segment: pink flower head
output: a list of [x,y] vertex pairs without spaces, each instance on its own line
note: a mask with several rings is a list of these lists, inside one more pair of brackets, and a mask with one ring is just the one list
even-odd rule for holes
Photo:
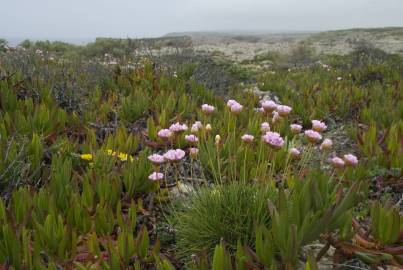
[[338,157],[335,157],[331,159],[331,164],[332,162],[333,167],[340,169],[342,169],[344,167],[345,163],[346,162],[342,161],[344,160]]
[[202,108],[202,112],[206,114],[212,114],[210,113],[214,112],[215,108],[214,106],[206,104],[203,104],[201,108]]
[[163,155],[165,159],[166,160],[170,162],[177,162],[184,158],[185,154],[185,152],[184,151],[180,149],[175,149],[177,150],[169,150]]
[[263,122],[261,125],[261,130],[262,132],[266,132],[270,131],[270,124],[267,122]]
[[157,136],[164,139],[168,139],[168,138],[172,137],[173,133],[168,129],[163,129],[159,131],[158,130]]
[[198,155],[199,151],[199,149],[197,148],[190,148],[189,151],[189,155],[193,158],[194,158]]
[[148,160],[152,162],[153,164],[158,165],[163,164],[165,161],[164,157],[161,155],[157,154],[153,154],[149,156],[148,155]]
[[289,152],[290,156],[295,159],[299,158],[300,154],[300,151],[296,148],[294,147],[290,149]]
[[270,100],[267,100],[262,102],[262,107],[265,112],[270,113],[277,109],[277,105],[278,106],[274,101]]
[[301,132],[302,128],[302,126],[298,124],[291,124],[290,127],[292,133],[295,134],[299,134]]
[[186,124],[181,124],[178,122],[176,123],[171,125],[169,129],[170,130],[175,133],[178,133],[186,131],[188,128]]
[[199,129],[202,129],[203,127],[202,123],[200,122],[202,121],[196,121],[193,125],[192,123],[191,129],[191,133],[196,134],[198,133]]
[[304,132],[305,136],[308,140],[309,141],[313,143],[315,143],[321,140],[322,138],[321,134],[313,130],[307,130]]
[[312,129],[318,132],[322,132],[326,130],[327,128],[326,124],[324,122],[317,120],[313,120],[311,121],[312,125]]
[[161,180],[164,178],[164,174],[162,173],[156,172],[154,172],[148,176],[148,179],[152,181],[156,181]]
[[197,134],[199,130],[199,126],[195,124],[194,123],[191,127],[191,133],[196,134]]
[[203,128],[203,125],[201,121],[195,121],[195,123],[193,125],[197,126],[199,129]]
[[284,105],[278,105],[276,110],[279,114],[280,116],[284,117],[289,115],[292,110],[292,108],[288,106]]
[[333,143],[331,139],[326,139],[321,143],[320,148],[322,150],[326,150],[331,148],[333,144]]
[[345,162],[345,163],[347,166],[351,166],[353,167],[357,165],[358,164],[358,160],[356,156],[351,154],[346,154],[348,155],[344,155],[343,158]]
[[243,107],[241,104],[237,103],[233,104],[230,108],[231,112],[235,114],[239,114],[242,111]]
[[281,137],[279,133],[275,132],[270,132],[270,131],[263,135],[262,138],[263,142],[267,144],[273,148],[274,149],[279,149],[283,146],[284,142],[283,138]]
[[231,107],[235,104],[240,104],[236,101],[231,99],[229,101],[228,99],[227,106],[227,107]]
[[185,135],[185,139],[188,143],[192,143],[193,144],[198,142],[198,137],[192,134],[190,135]]
[[245,134],[241,137],[242,141],[243,141],[247,143],[249,143],[253,142],[254,138],[254,136],[247,134]]

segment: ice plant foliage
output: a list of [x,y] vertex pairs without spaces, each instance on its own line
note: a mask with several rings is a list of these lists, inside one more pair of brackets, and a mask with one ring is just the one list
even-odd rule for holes
[[[101,76],[93,76],[92,63],[99,64],[95,58],[82,66],[68,58],[59,60],[51,49],[40,50],[40,55],[24,53],[22,60],[17,57],[20,48],[6,53],[0,52],[1,74],[10,75],[0,79],[0,171],[3,196],[0,200],[0,267],[14,269],[149,269],[172,270],[176,268],[167,260],[177,254],[165,254],[167,247],[159,248],[159,232],[151,222],[163,217],[160,206],[180,212],[178,204],[189,210],[179,217],[186,235],[175,227],[175,249],[182,252],[180,244],[186,242],[185,249],[190,270],[210,269],[210,260],[214,269],[317,269],[317,263],[330,245],[338,257],[335,262],[341,262],[345,253],[350,257],[358,256],[373,267],[385,267],[389,263],[401,268],[402,216],[394,202],[384,205],[373,203],[369,211],[355,211],[360,200],[366,205],[374,172],[379,173],[380,188],[390,185],[399,186],[402,163],[402,126],[399,95],[402,89],[399,61],[391,68],[374,64],[362,69],[342,65],[352,76],[335,66],[330,71],[305,67],[297,70],[264,72],[255,78],[262,90],[272,90],[287,107],[270,100],[260,102],[261,108],[254,109],[259,97],[247,93],[234,91],[237,101],[229,100],[224,111],[220,111],[222,99],[181,75],[169,78],[170,70],[155,70],[152,60],[146,59],[130,63],[124,72],[115,72],[108,66]],[[351,123],[351,138],[358,142],[353,154],[335,156],[327,150],[343,142],[333,141],[323,134],[328,128],[324,122],[310,119],[311,116]],[[103,53],[99,56],[106,65],[132,62],[129,56],[122,59]],[[375,84],[365,83],[368,71],[379,72],[386,80]],[[82,90],[63,96],[58,87],[72,84]],[[324,249],[313,254],[305,252],[308,245],[321,243]],[[46,78],[64,69],[69,70],[69,76],[52,76],[51,88]],[[113,128],[97,129],[93,126],[113,121]],[[310,123],[313,128],[305,131],[301,125],[289,123]],[[25,52],[34,52],[42,46],[38,43]],[[56,58],[49,66],[48,55]],[[75,55],[76,49],[71,47],[69,54]],[[199,115],[204,120],[192,123]],[[343,80],[335,81],[336,76],[343,76]],[[290,82],[298,84],[297,92]]]

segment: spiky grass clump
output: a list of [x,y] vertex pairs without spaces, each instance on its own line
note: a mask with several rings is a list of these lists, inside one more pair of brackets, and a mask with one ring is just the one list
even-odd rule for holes
[[256,185],[249,185],[235,182],[228,185],[209,188],[203,188],[196,191],[183,201],[181,202],[172,219],[176,232],[176,242],[179,253],[182,257],[189,258],[190,255],[206,251],[210,254],[222,238],[227,243],[230,248],[235,248],[238,239],[245,244],[253,245],[255,237],[255,230],[260,224],[268,225],[270,217],[267,208],[267,199],[273,199],[275,193],[268,188]]

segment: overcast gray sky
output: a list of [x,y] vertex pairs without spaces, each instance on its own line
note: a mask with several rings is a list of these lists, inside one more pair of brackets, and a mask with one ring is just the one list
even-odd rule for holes
[[87,39],[99,36],[118,37],[134,37],[159,36],[169,32],[188,31],[257,30],[289,30],[293,31],[314,30],[322,30],[359,27],[403,26],[403,0],[141,0],[0,0],[0,37],[35,38],[69,38]]

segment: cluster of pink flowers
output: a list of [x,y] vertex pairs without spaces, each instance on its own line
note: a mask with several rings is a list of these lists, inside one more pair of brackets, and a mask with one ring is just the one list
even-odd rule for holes
[[311,121],[312,125],[312,128],[314,131],[321,132],[325,131],[327,128],[326,124],[324,122],[317,120],[313,120]]
[[150,174],[148,178],[149,180],[154,181],[162,180],[164,178],[164,174],[162,173],[156,172],[154,172]]
[[331,160],[332,165],[336,168],[339,168],[340,169],[344,167],[345,165],[345,164],[344,160],[338,157],[333,157]]
[[320,141],[321,139],[322,141],[322,136],[319,132],[312,130],[307,130],[304,132],[305,136],[309,142],[314,143],[316,143]]
[[243,141],[247,143],[249,143],[253,142],[254,138],[254,136],[249,134],[245,134],[241,137],[242,141]]
[[282,117],[286,117],[291,113],[292,109],[292,107],[285,105],[280,105],[271,100],[266,100],[261,102],[261,106],[263,106],[258,110],[265,113],[266,114],[272,114],[273,116],[272,122],[275,123],[279,121],[281,116]]
[[188,126],[185,124],[181,124],[178,122],[174,124],[172,124],[169,128],[169,130],[175,133],[180,133],[188,130]]
[[207,115],[213,113],[215,109],[215,107],[211,105],[205,104],[204,103],[201,107],[203,113]]
[[[178,162],[184,158],[185,157],[185,153],[183,150],[179,149],[174,149],[176,150],[169,150],[164,154],[163,155],[155,154],[148,156],[148,160],[154,164],[154,165],[159,166],[165,162],[169,162],[173,163]],[[149,180],[156,181],[160,180],[164,178],[164,174],[157,171],[154,171],[153,173],[148,176]]]
[[[322,140],[322,136],[320,133],[326,130],[327,128],[326,124],[318,120],[312,120],[312,129],[306,130],[305,129],[304,134],[307,140],[312,143],[317,143]],[[298,124],[291,124],[290,127],[291,132],[295,135],[299,134],[302,130],[302,126]],[[320,147],[321,150],[330,149],[333,144],[333,142],[329,139],[325,139],[322,143]]]
[[199,149],[197,148],[191,148],[190,147],[189,152],[190,157],[194,158],[197,157],[198,153],[199,153]]
[[302,126],[298,124],[291,124],[290,127],[292,133],[295,134],[299,134],[301,132],[302,128]]
[[300,152],[297,148],[293,147],[294,148],[290,148],[289,153],[291,157],[295,159],[299,158],[300,154]]
[[267,122],[263,122],[261,125],[261,130],[262,132],[266,132],[270,131],[270,124]]
[[185,152],[181,149],[177,149],[173,150],[168,150],[163,156],[166,161],[173,163],[178,162],[184,158],[185,156]]
[[333,145],[333,141],[330,139],[326,139],[321,143],[320,148],[322,150],[326,150],[330,149]]
[[194,144],[198,142],[198,137],[196,135],[192,134],[190,135],[185,135],[185,140],[189,143]]
[[199,129],[202,129],[203,127],[202,123],[200,121],[196,121],[193,125],[192,123],[191,129],[191,133],[196,134],[198,133]]
[[271,100],[266,100],[261,103],[263,111],[267,113],[271,113],[276,110],[278,105],[273,101]]
[[346,154],[348,155],[344,155],[343,158],[347,166],[356,166],[358,163],[358,158],[355,156],[351,154]]
[[239,114],[243,109],[243,106],[236,101],[234,100],[228,100],[227,105],[227,107],[229,107],[231,112],[235,114]]
[[[271,113],[273,117],[271,122],[274,124],[290,114],[292,110],[290,106],[276,104],[274,101],[268,100],[261,103],[262,107],[260,110],[267,114]],[[282,148],[285,142],[279,133],[270,131],[271,128],[269,122],[263,122],[259,128],[264,134],[261,138],[263,143],[268,145],[275,150]],[[182,160],[185,156],[185,152],[181,149],[172,149],[162,155],[154,154],[148,157],[149,161],[158,166],[166,162],[174,163]],[[324,122],[317,120],[312,120],[312,128],[304,131],[304,135],[309,142],[314,143],[319,143],[322,139],[322,133],[328,128]],[[169,129],[163,129],[158,132],[158,137],[166,139],[188,130],[188,125],[177,122],[169,127]],[[346,166],[355,166],[359,163],[357,157],[351,154],[347,154],[342,157],[344,158],[336,157],[331,158],[331,164],[336,168],[340,169]],[[197,144],[199,140],[197,136],[199,130],[203,128],[203,124],[197,120],[191,127],[191,134],[185,135],[185,139],[189,144],[193,145]],[[238,114],[243,110],[243,106],[234,100],[228,100],[227,106],[233,114]],[[333,145],[333,140],[326,138],[320,145],[320,150],[329,150]],[[201,107],[202,112],[207,115],[215,112],[215,107],[204,103]],[[301,153],[298,148],[293,147],[288,150],[290,158],[297,159],[300,157]],[[300,134],[303,128],[300,124],[290,124],[290,130],[295,135]],[[254,135],[247,134],[243,134],[240,139],[245,143],[252,143],[255,139]],[[158,172],[153,172],[149,177],[150,180],[156,181],[162,179],[164,175]],[[196,158],[200,149],[193,147],[188,149],[190,158]],[[215,143],[217,147],[221,145],[221,139],[220,135],[216,135],[215,139]],[[206,132],[212,131],[211,125],[209,123],[204,127]]]
[[157,154],[153,154],[149,156],[148,155],[148,160],[152,162],[152,163],[156,165],[160,165],[164,163],[165,161],[165,160],[164,156]]
[[269,132],[271,131],[267,132],[266,133],[266,134],[262,136],[262,138],[263,142],[267,144],[273,148],[274,149],[279,149],[283,146],[284,142],[283,138],[281,137],[279,133],[275,132]]
[[278,105],[276,110],[280,116],[285,117],[289,115],[292,110],[292,108],[288,106],[284,105]]
[[346,166],[355,167],[358,163],[358,159],[355,155],[349,154],[347,154],[343,156],[343,159],[339,157],[334,157],[331,159],[331,163],[335,168],[340,169],[344,168]]
[[162,130],[158,131],[157,136],[160,138],[164,139],[168,139],[172,137],[173,136],[173,132],[171,130],[167,129],[160,129]]

